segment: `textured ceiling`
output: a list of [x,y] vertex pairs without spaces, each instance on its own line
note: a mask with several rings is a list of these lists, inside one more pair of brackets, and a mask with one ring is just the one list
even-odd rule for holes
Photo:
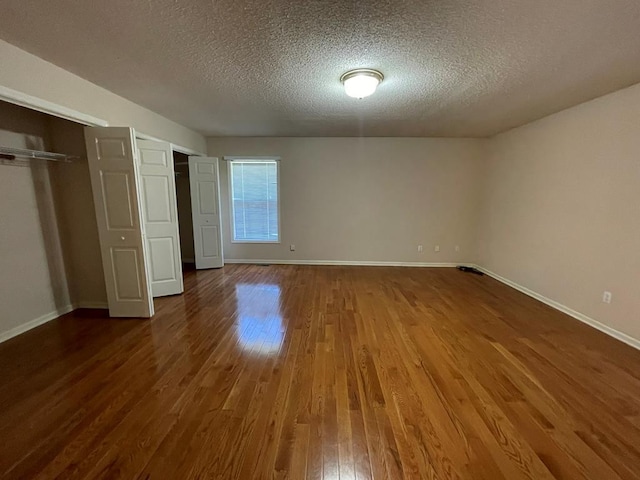
[[[309,0],[305,1],[265,0],[99,0],[0,0],[2,19],[1,38],[169,118],[211,136],[488,136],[640,81],[640,0]],[[338,79],[345,70],[358,67],[377,68],[386,76],[376,95],[359,101],[346,96]]]

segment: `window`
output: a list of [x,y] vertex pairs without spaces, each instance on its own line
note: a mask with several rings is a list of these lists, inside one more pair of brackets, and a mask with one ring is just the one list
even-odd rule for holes
[[232,238],[234,242],[279,243],[279,162],[275,159],[232,159],[230,163],[230,171],[232,219]]

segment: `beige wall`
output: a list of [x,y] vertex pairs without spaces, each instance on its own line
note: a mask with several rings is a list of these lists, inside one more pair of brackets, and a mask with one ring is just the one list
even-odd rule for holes
[[198,133],[182,126],[79,77],[44,60],[28,53],[0,39],[0,77],[0,85],[106,120],[112,126],[131,126],[141,132],[204,153],[206,146],[204,137]]
[[[59,238],[59,226],[54,207],[53,193],[50,178],[50,167],[46,162],[28,161],[8,162],[0,162],[0,191],[2,195],[0,203],[0,339],[12,330],[18,329],[26,323],[68,308],[70,301],[61,244]],[[0,145],[36,149],[48,148],[51,144],[46,116],[38,113],[0,102]]]
[[[281,198],[281,245],[231,243],[228,192],[227,163],[221,161],[221,187],[225,259],[365,261],[380,262],[467,262],[475,260],[474,243],[479,193],[478,176],[480,172],[484,144],[482,140],[456,139],[377,138],[209,138],[208,154],[220,157],[238,155],[258,156],[273,155],[282,157],[280,169]],[[417,244],[424,244],[424,254],[417,253]],[[296,244],[296,252],[289,252],[289,244]],[[441,252],[433,252],[436,244],[440,245]]]
[[[640,338],[640,85],[636,85],[497,136],[491,140],[485,173],[485,197],[480,233],[478,262],[488,269],[519,284],[634,338]],[[604,290],[613,292],[612,304],[601,302]]]

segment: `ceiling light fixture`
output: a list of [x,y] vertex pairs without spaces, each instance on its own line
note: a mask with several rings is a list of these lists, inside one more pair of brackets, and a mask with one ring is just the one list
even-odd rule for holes
[[382,73],[376,70],[368,69],[354,69],[343,74],[340,79],[344,86],[346,93],[351,97],[361,99],[371,95],[375,92],[377,87],[382,81],[384,77]]

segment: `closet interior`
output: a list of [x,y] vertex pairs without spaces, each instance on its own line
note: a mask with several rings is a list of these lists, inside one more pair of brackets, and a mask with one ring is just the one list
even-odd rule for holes
[[0,287],[6,300],[0,304],[0,332],[29,328],[78,307],[106,308],[107,304],[105,284],[82,125],[0,100],[0,189],[3,193],[3,201],[0,205],[0,248],[14,253],[0,258]]
[[191,192],[189,170],[188,155],[174,150],[173,155],[175,178],[177,206],[182,262],[185,268],[192,269],[195,267],[195,258]]
[[189,268],[218,268],[223,265],[217,159],[187,155],[174,145],[139,134],[129,127],[90,127],[0,100],[0,186],[4,200],[0,206],[0,247],[15,254],[0,259],[0,286],[8,300],[0,306],[0,337],[9,338],[76,308],[108,308],[110,317],[151,317],[154,312],[153,297],[181,294],[184,288],[182,263]]

